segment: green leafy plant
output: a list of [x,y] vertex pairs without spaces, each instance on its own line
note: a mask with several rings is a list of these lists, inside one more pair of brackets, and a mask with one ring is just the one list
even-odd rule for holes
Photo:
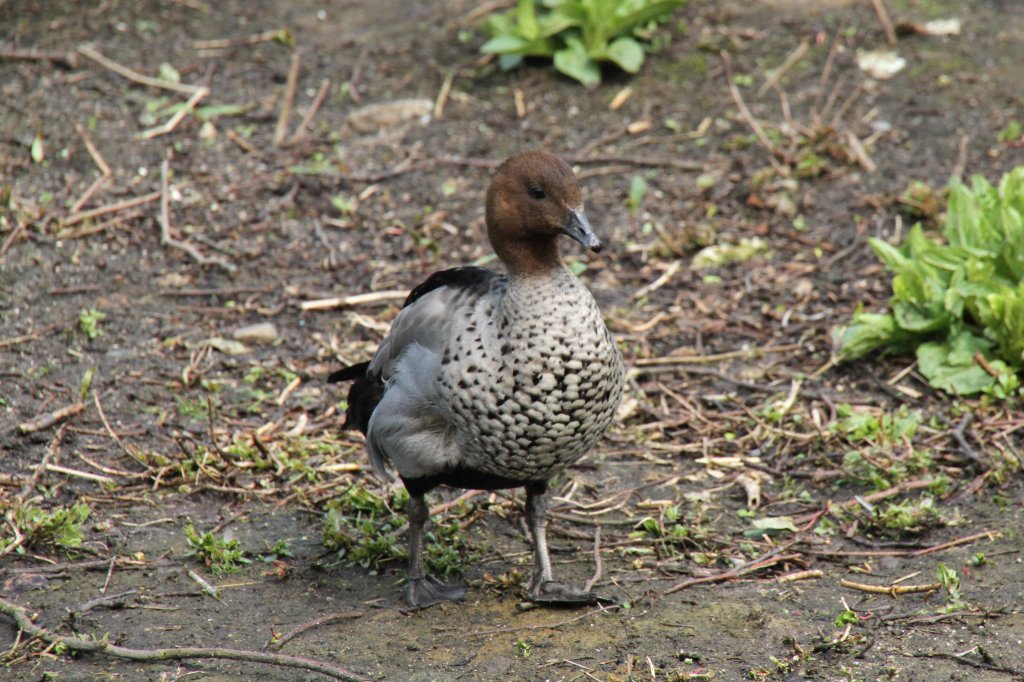
[[200,559],[210,568],[215,575],[221,575],[239,570],[246,564],[251,563],[250,559],[245,556],[246,552],[235,539],[220,538],[210,531],[199,533],[191,523],[185,526],[184,531],[189,548],[185,555]]
[[919,371],[933,387],[953,394],[970,395],[982,392],[1003,399],[1021,391],[1020,374],[1024,369],[1024,165],[1006,174],[995,188],[982,177],[974,176],[971,189],[954,180],[950,186],[948,208],[940,240],[927,236],[919,223],[911,229],[903,245],[898,247],[876,238],[868,240],[873,251],[893,273],[891,313],[879,314],[857,309],[849,326],[837,331],[843,360],[851,360],[878,349],[894,352],[916,351]]
[[952,569],[940,562],[937,567],[937,577],[940,584],[947,594],[947,605],[939,611],[949,613],[965,609],[968,605],[964,602],[959,573],[954,569]]
[[80,312],[79,321],[79,330],[91,341],[97,338],[102,332],[99,327],[99,322],[106,318],[105,314],[94,309],[84,309]]
[[[409,497],[405,489],[392,490],[387,498],[372,492],[360,484],[353,484],[327,504],[322,536],[324,546],[337,551],[339,558],[352,565],[374,570],[389,562],[407,558],[406,544],[399,538],[398,531],[406,522],[406,518],[394,511],[406,505]],[[431,573],[446,576],[460,571],[465,564],[477,561],[481,555],[468,546],[458,523],[435,519],[426,537],[424,560]]]
[[486,54],[498,54],[501,68],[508,70],[520,64],[524,57],[551,58],[557,70],[585,85],[595,85],[601,82],[601,62],[612,62],[628,73],[637,73],[644,62],[644,48],[640,41],[650,36],[651,29],[685,4],[686,0],[541,0],[543,11],[538,12],[537,0],[518,0],[516,9],[506,13],[490,15],[484,26],[491,37],[480,49]]
[[[82,526],[88,518],[90,510],[85,504],[77,503],[69,507],[58,506],[47,511],[33,504],[16,505],[9,515],[10,520],[24,537],[23,546],[53,546],[72,549],[81,545],[84,538]],[[0,537],[0,550],[9,545],[13,538],[8,542]]]
[[838,615],[835,620],[834,623],[836,627],[843,627],[848,624],[856,624],[860,621],[855,612],[847,608]]

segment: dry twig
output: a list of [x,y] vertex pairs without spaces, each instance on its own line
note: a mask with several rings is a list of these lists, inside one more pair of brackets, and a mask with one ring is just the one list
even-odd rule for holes
[[792,546],[795,541],[791,541],[774,548],[760,557],[736,567],[713,575],[691,578],[679,582],[663,592],[665,596],[698,584],[713,583],[726,581],[783,562],[801,558],[799,554],[781,554]]
[[904,594],[932,592],[941,588],[941,584],[936,583],[932,584],[914,585],[874,585],[859,583],[845,579],[840,579],[840,585],[844,587],[870,593],[881,594],[888,594],[894,598],[899,595]]
[[300,304],[301,309],[305,311],[312,310],[321,310],[362,305],[385,303],[404,300],[410,292],[406,290],[387,290],[362,294],[305,301]]
[[159,219],[161,244],[184,251],[201,265],[216,265],[230,272],[234,272],[238,268],[222,258],[215,256],[205,256],[189,243],[171,237],[169,211],[169,203],[170,197],[168,176],[169,172],[169,159],[165,158],[161,164],[161,190],[158,194],[160,199],[160,210]]
[[0,50],[0,60],[41,61],[47,61],[61,65],[73,69],[78,67],[79,63],[78,53],[70,52],[49,51],[33,49],[20,49],[3,46]]
[[186,115],[192,112],[196,106],[203,98],[209,94],[209,89],[201,86],[192,95],[185,104],[178,108],[176,112],[163,124],[146,130],[139,134],[139,139],[151,139],[172,132]]
[[62,226],[65,228],[77,223],[111,213],[117,212],[145,204],[160,199],[161,193],[159,191],[128,199],[104,206],[89,210],[71,214],[63,221]]
[[364,682],[367,678],[338,667],[308,658],[253,651],[213,647],[181,647],[157,649],[136,649],[114,645],[107,639],[87,639],[70,636],[61,636],[35,624],[26,609],[4,599],[0,599],[0,612],[14,620],[19,632],[55,644],[59,644],[71,651],[86,653],[99,653],[130,660],[150,662],[189,659],[222,659],[253,662],[258,664],[297,668],[318,673],[334,679],[356,682]]
[[305,136],[306,130],[319,109],[329,90],[331,82],[330,79],[324,78],[321,83],[321,85],[312,102],[309,109],[303,117],[295,131],[289,139],[287,143],[289,146],[298,144]]
[[364,616],[364,611],[346,611],[342,612],[336,612],[323,615],[296,627],[287,633],[279,637],[270,640],[264,645],[263,650],[271,649],[280,650],[285,644],[299,635],[313,628],[343,620],[355,619]]
[[80,54],[98,63],[105,68],[131,81],[139,84],[173,91],[190,95],[194,95],[202,86],[189,85],[143,75],[108,58],[89,45],[81,45],[77,49]]
[[293,106],[301,62],[301,52],[298,48],[293,51],[282,102],[282,107],[278,119],[273,137],[274,146],[280,147],[284,145],[286,140],[290,117]]
[[85,406],[83,402],[79,401],[32,420],[19,424],[18,429],[22,434],[26,434],[46,429],[81,412]]
[[871,0],[872,4],[885,32],[887,41],[889,45],[895,45],[896,41],[896,36],[895,31],[884,4],[884,0]]

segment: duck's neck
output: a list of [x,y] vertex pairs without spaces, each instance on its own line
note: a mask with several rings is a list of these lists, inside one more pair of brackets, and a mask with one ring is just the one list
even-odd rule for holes
[[499,259],[504,263],[509,274],[512,279],[530,279],[541,277],[553,276],[565,269],[559,251],[557,239],[544,239],[542,240],[518,240],[498,241],[492,245]]

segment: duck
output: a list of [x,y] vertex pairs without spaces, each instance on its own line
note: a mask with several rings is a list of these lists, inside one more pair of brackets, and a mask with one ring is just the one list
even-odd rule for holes
[[584,196],[572,167],[562,158],[543,150],[527,150],[507,159],[496,168],[485,196],[485,219],[488,241],[505,269],[504,274],[471,265],[437,271],[412,290],[372,358],[337,370],[328,377],[329,382],[350,381],[344,427],[362,431],[371,465],[378,475],[389,480],[394,469],[408,491],[408,563],[407,602],[413,609],[465,598],[465,586],[445,583],[426,573],[423,554],[429,511],[424,495],[439,486],[488,490],[525,488],[525,516],[533,540],[534,570],[527,597],[537,604],[592,604],[602,600],[594,593],[554,580],[546,536],[548,483],[594,447],[608,429],[620,401],[624,380],[623,358],[591,292],[564,263],[559,248],[563,236],[596,253],[603,247],[584,210]]

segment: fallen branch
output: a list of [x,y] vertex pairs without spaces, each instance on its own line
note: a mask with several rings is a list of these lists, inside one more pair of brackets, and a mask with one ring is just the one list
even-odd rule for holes
[[976,463],[980,463],[981,459],[966,440],[966,431],[970,424],[973,418],[973,413],[966,412],[956,428],[951,433],[961,452],[966,458]]
[[172,238],[170,230],[169,205],[170,196],[168,176],[169,170],[169,161],[166,157],[161,164],[161,190],[158,194],[161,202],[159,218],[161,245],[168,246],[184,251],[201,265],[216,265],[230,272],[234,272],[238,268],[222,258],[205,256],[189,243]]
[[760,125],[753,116],[743,99],[742,95],[734,82],[731,65],[731,61],[727,52],[723,50],[720,54],[722,59],[727,82],[727,86],[741,116],[770,155],[769,160],[781,177],[788,177],[788,170],[778,163],[777,158],[783,158],[783,154],[778,150],[768,137]]
[[192,95],[203,87],[191,85],[146,76],[115,62],[88,45],[81,45],[77,49],[80,54],[98,63],[105,68],[133,82],[144,85]]
[[985,538],[992,542],[1002,535],[997,531],[987,530],[982,532],[918,550],[913,551],[912,556],[922,556],[979,540]]
[[886,594],[894,598],[899,595],[905,594],[933,592],[941,588],[941,584],[936,583],[932,584],[914,585],[874,585],[859,583],[841,578],[840,585],[847,588],[875,594]]
[[304,301],[299,305],[303,311],[313,310],[321,310],[362,305],[381,303],[404,300],[409,294],[409,290],[386,290],[377,292],[340,297]]
[[112,171],[105,159],[96,147],[85,128],[80,124],[75,124],[75,130],[81,138],[86,148],[92,159],[103,176],[111,175]]
[[840,508],[852,508],[865,503],[872,503],[907,492],[919,489],[930,487],[936,483],[937,479],[914,479],[916,480],[906,481],[887,489],[866,495],[857,495],[850,499],[838,505]]
[[748,573],[772,566],[781,562],[794,560],[800,558],[800,554],[793,554],[779,555],[788,549],[794,544],[792,541],[775,548],[758,558],[729,570],[712,575],[692,578],[680,582],[661,593],[666,596],[695,585],[702,584],[720,582],[736,578]]
[[199,87],[193,95],[163,124],[146,130],[139,134],[139,139],[151,139],[172,132],[186,115],[192,112],[200,101],[211,92],[205,87]]
[[775,580],[780,583],[787,583],[810,579],[817,579],[823,577],[823,571],[816,569],[808,569],[787,574],[780,576]]
[[5,47],[0,48],[0,60],[42,61],[46,61],[62,65],[73,69],[78,67],[79,61],[78,54],[71,52],[46,51],[29,48],[30,49],[21,49]]
[[324,78],[319,89],[314,98],[308,110],[287,143],[290,146],[295,145],[304,139],[306,130],[319,109],[329,90],[331,82],[330,79]]
[[0,349],[3,349],[31,341],[46,335],[59,328],[59,325],[50,325],[42,329],[15,337],[0,340]]
[[282,105],[273,137],[273,144],[278,147],[282,146],[285,142],[297,84],[301,61],[301,50],[295,49],[292,54],[292,58],[287,78]]
[[805,55],[809,47],[809,41],[805,38],[799,44],[790,54],[779,67],[775,69],[758,90],[757,95],[762,96],[770,89],[780,82],[784,74]]
[[884,4],[883,0],[871,0],[872,5],[885,32],[887,41],[889,45],[896,45],[896,36],[895,31]]
[[156,200],[160,198],[161,192],[152,192],[148,194],[123,200],[115,203],[81,212],[70,215],[62,222],[62,227],[67,227],[82,221],[145,204]]
[[223,49],[242,46],[253,45],[265,42],[277,41],[287,42],[293,40],[290,32],[286,29],[277,29],[239,38],[200,40],[193,41],[193,47],[198,50],[204,50]]
[[23,423],[18,426],[19,431],[23,434],[44,430],[81,412],[85,406],[83,402],[79,401],[32,420]]
[[41,639],[46,642],[63,646],[69,651],[106,654],[114,657],[147,662],[188,659],[225,659],[296,668],[316,672],[331,678],[354,682],[362,682],[368,678],[319,661],[300,657],[253,651],[222,648],[189,647],[154,649],[133,649],[112,644],[106,639],[97,640],[58,635],[35,624],[26,609],[6,600],[0,598],[0,612],[13,620],[21,633]]
[[268,641],[263,648],[265,650],[271,648],[277,650],[281,648],[289,641],[301,634],[313,628],[342,620],[347,620],[363,617],[364,611],[346,611],[326,614],[298,626],[287,633],[286,634]]

